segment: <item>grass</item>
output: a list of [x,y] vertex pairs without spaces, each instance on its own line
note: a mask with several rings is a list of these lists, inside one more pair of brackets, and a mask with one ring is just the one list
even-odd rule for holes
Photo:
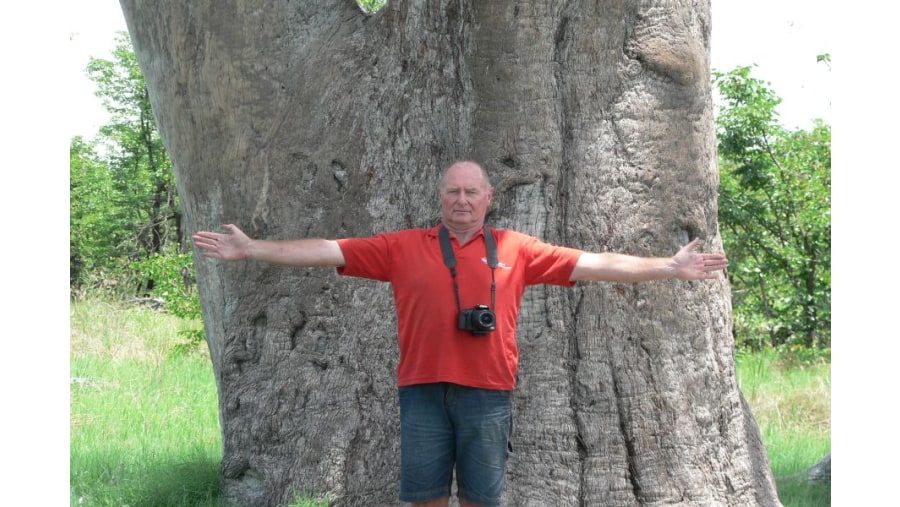
[[[222,456],[214,375],[205,345],[187,350],[178,333],[199,325],[150,309],[95,300],[74,300],[70,307],[70,502],[72,506],[107,507],[222,506],[217,475]],[[772,352],[737,355],[737,378],[762,431],[782,503],[787,507],[820,507],[830,505],[830,488],[800,481],[803,472],[830,451],[830,363],[822,361],[790,361]],[[291,507],[320,507],[328,501],[299,499]]]
[[787,507],[818,507],[830,505],[830,486],[810,483],[804,479],[804,472],[831,451],[831,373],[830,362],[813,358],[799,358],[791,354],[779,354],[769,351],[737,355],[737,377],[743,393],[751,407],[762,434],[782,503]]
[[214,376],[207,352],[199,349],[191,354],[169,355],[179,331],[185,324],[175,317],[145,309],[94,301],[84,302],[76,301],[71,304],[70,417],[70,505],[103,506],[149,506],[218,505],[218,466],[221,460],[221,444]]
[[[146,308],[99,300],[74,300],[70,305],[70,505],[75,506],[100,507],[217,507],[223,505],[218,479],[218,472],[222,457],[217,395],[212,365],[205,345],[187,347],[180,333],[198,328],[199,324]],[[291,507],[322,507],[323,501],[298,498]]]

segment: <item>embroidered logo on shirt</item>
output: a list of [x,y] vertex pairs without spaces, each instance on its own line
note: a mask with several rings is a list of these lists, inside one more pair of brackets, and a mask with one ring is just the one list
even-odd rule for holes
[[[497,267],[503,269],[511,269],[511,266],[507,265],[501,261],[498,261],[498,263]],[[482,256],[481,260],[486,264],[487,264],[487,258]]]

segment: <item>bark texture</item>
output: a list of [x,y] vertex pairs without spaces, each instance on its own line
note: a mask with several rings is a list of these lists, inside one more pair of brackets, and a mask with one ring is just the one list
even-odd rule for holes
[[[721,250],[716,217],[717,174],[709,66],[710,0],[551,1],[392,1],[375,16],[366,17],[351,0],[296,1],[286,0],[120,0],[147,84],[161,132],[174,163],[189,232],[235,222],[254,238],[367,236],[381,231],[434,225],[439,217],[436,188],[442,169],[457,159],[474,159],[487,166],[496,189],[488,223],[588,250],[668,257],[692,237],[704,237],[706,250]],[[535,287],[526,292],[519,324],[521,369],[505,504],[518,506],[633,505],[779,505],[757,426],[735,383],[729,288],[724,281],[582,284],[575,288]],[[333,270],[284,268],[252,263],[224,263],[198,258],[196,269],[218,388],[224,450],[221,479],[225,497],[239,505],[282,505],[297,495],[331,495],[335,505],[397,505],[399,438],[395,382],[397,326],[388,285],[337,276]]]

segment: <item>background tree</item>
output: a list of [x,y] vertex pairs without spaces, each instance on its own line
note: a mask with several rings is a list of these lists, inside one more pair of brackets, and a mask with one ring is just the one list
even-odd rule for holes
[[[71,142],[70,181],[71,283],[76,286],[126,281],[148,270],[134,263],[148,262],[158,256],[174,256],[169,263],[180,264],[173,278],[181,281],[180,267],[190,266],[191,259],[174,259],[187,250],[181,225],[181,211],[177,196],[173,167],[159,135],[142,72],[136,60],[128,33],[120,33],[110,60],[91,58],[87,67],[88,77],[97,84],[97,95],[110,115],[110,121],[100,129],[97,139],[88,141],[76,136]],[[162,272],[154,278],[140,278],[140,291],[152,290]],[[124,284],[134,291],[133,284]]]
[[104,278],[101,274],[114,271],[120,260],[128,255],[121,250],[128,229],[121,218],[123,210],[118,209],[117,205],[120,201],[111,183],[111,172],[108,165],[97,153],[95,143],[79,136],[72,138],[70,145],[70,285],[86,284],[89,277]]
[[124,33],[118,37],[112,60],[91,58],[87,68],[89,76],[98,86],[97,94],[110,116],[110,122],[100,128],[100,135],[108,152],[106,156],[113,170],[113,184],[120,192],[130,213],[129,219],[135,234],[136,258],[164,252],[166,246],[175,246],[177,250],[184,245],[184,235],[180,228],[181,212],[178,202],[173,168],[158,132],[143,75],[137,61],[128,35]]
[[[188,230],[213,229],[232,221],[256,238],[367,236],[378,231],[433,225],[438,219],[435,190],[443,167],[462,157],[484,162],[497,189],[488,222],[593,251],[612,250],[641,255],[670,255],[693,236],[705,238],[707,249],[720,250],[716,212],[717,171],[709,67],[709,3],[637,2],[391,2],[369,18],[352,1],[121,1],[166,146],[174,162]],[[723,283],[667,282],[647,284],[584,284],[576,288],[540,287],[527,292],[519,325],[521,374],[516,395],[514,448],[505,500],[508,505],[630,505],[648,503],[739,505],[778,505],[760,434],[735,381],[727,285]],[[399,445],[395,380],[396,330],[389,287],[369,281],[338,278],[332,270],[296,269],[251,263],[224,264],[202,259],[197,265],[206,329],[219,392],[224,450],[221,474],[224,496],[243,506],[287,503],[295,493],[331,492],[337,505],[396,505]]]
[[726,73],[715,73],[715,82],[724,102],[717,119],[721,178],[719,212],[723,240],[731,262],[729,274],[733,286],[736,334],[752,345],[767,343],[774,347],[786,344],[822,348],[830,345],[831,305],[830,267],[831,237],[831,128],[819,121],[809,130],[788,131],[779,125],[776,107],[781,101],[766,83],[751,76],[751,67],[740,67]]

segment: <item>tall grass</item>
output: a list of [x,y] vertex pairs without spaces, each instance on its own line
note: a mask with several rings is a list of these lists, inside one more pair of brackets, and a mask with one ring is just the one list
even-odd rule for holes
[[99,301],[75,301],[71,303],[70,460],[70,496],[72,505],[101,506],[152,506],[216,505],[218,497],[218,465],[221,460],[221,444],[214,376],[208,354],[199,349],[191,354],[170,355],[179,332],[186,323],[164,313]]
[[[218,483],[218,471],[222,456],[215,381],[210,359],[205,346],[187,347],[180,331],[196,329],[201,323],[188,322],[160,311],[96,299],[75,299],[70,304],[70,500],[71,506],[106,507],[211,507],[223,505]],[[292,507],[320,507],[325,504],[321,500],[298,498]]]
[[[208,351],[202,346],[191,350],[185,349],[178,333],[183,329],[196,329],[199,324],[149,309],[93,299],[72,301],[70,313],[70,497],[72,506],[124,507],[189,506],[210,507],[222,505],[218,481],[218,469],[222,457],[215,382]],[[737,355],[737,378],[760,426],[783,504],[787,507],[819,507],[830,504],[830,489],[801,480],[804,471],[830,451],[830,364],[826,362],[791,362],[773,352]],[[293,507],[314,507],[327,504],[327,500],[297,499]]]
[[808,482],[805,471],[831,451],[831,373],[830,362],[820,358],[798,356],[793,353],[760,352],[736,354],[738,382],[760,428],[782,503],[787,507],[820,507],[830,505],[830,486]]

